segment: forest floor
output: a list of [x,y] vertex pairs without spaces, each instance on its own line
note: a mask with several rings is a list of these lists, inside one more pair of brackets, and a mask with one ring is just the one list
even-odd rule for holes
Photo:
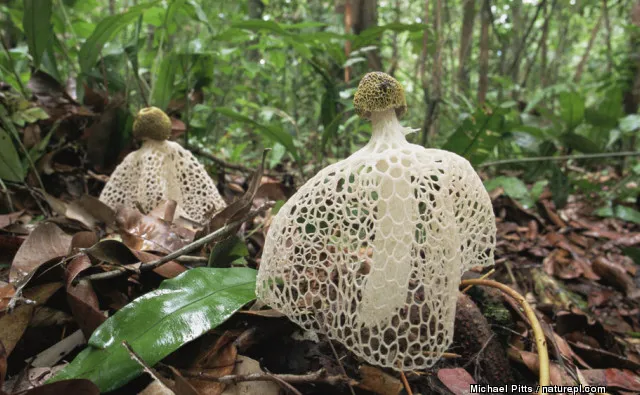
[[[132,210],[115,215],[94,198],[107,177],[90,169],[86,147],[92,133],[85,131],[54,146],[37,162],[48,194],[38,191],[32,173],[25,184],[9,184],[12,212],[0,215],[0,338],[0,383],[4,392],[10,394],[38,387],[87,346],[84,338],[105,321],[105,310],[111,316],[129,302],[157,288],[163,280],[173,278],[189,268],[206,265],[212,249],[220,266],[242,258],[255,269],[272,215],[268,209],[233,229],[236,235],[215,247],[210,243],[187,255],[144,271],[136,262],[149,263],[194,241],[197,232],[173,216],[175,208],[166,203],[147,216]],[[593,217],[594,196],[571,195],[566,206],[558,210],[547,190],[529,210],[497,189],[492,194],[498,229],[495,271],[489,276],[517,290],[533,306],[545,332],[551,361],[551,379],[554,384],[606,385],[608,393],[629,394],[640,393],[640,227],[635,223]],[[277,394],[283,388],[293,394],[400,394],[406,387],[398,373],[364,364],[337,343],[321,337],[319,342],[307,340],[295,325],[273,310],[257,310],[251,302],[220,326],[175,351],[148,373],[132,381],[113,393],[138,393],[149,385],[170,387],[178,394]],[[472,382],[492,385],[519,384],[535,386],[538,379],[538,357],[529,323],[514,300],[496,291],[475,286],[459,297],[454,340],[448,355],[429,370],[405,373],[413,393],[463,394]],[[228,202],[241,199],[222,219],[224,223],[247,218],[250,209],[256,210],[270,201],[285,200],[295,191],[286,175],[264,175],[252,184],[246,172],[219,167],[218,187]],[[116,276],[86,281],[87,276],[123,267],[130,269]],[[24,137],[32,136],[31,147],[40,142],[40,130],[23,129]],[[609,177],[616,172],[584,173],[588,178]],[[64,391],[79,391],[85,383],[77,381]],[[16,283],[16,273],[30,273],[26,280]],[[40,386],[40,394],[61,391]],[[471,271],[464,278],[477,278],[483,274]],[[252,185],[258,188],[254,196],[245,193]],[[181,131],[180,121],[174,120],[177,136]],[[68,118],[83,116],[67,111]],[[247,376],[255,373],[262,381]],[[219,381],[224,375],[236,375]]]

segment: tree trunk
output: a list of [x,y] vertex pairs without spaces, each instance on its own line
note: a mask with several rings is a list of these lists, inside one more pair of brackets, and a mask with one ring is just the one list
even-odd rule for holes
[[543,88],[548,86],[548,78],[547,74],[548,60],[548,44],[547,46],[548,39],[549,27],[549,23],[551,16],[549,13],[547,16],[547,21],[543,27],[540,45],[541,51],[540,81]]
[[458,61],[458,83],[459,89],[462,93],[469,91],[469,76],[468,63],[471,52],[471,45],[476,14],[476,0],[463,0],[463,19],[460,36],[460,43]]
[[484,0],[482,5],[481,16],[480,48],[479,67],[478,101],[480,105],[484,104],[488,88],[489,57],[489,41],[490,7],[489,0]]
[[590,53],[600,28],[605,13],[602,13],[592,30],[590,38],[586,49],[577,67],[576,72],[573,79],[575,83],[579,82],[581,78],[586,64],[590,55]]
[[[344,16],[345,34],[350,34],[352,30],[353,19],[352,18],[352,0],[345,0]],[[348,65],[344,70],[344,80],[346,84],[350,81],[351,69]],[[345,56],[348,60],[351,52],[351,42],[348,40],[346,40],[345,45]]]
[[[350,0],[351,4],[352,22],[352,26],[354,34],[359,34],[366,29],[377,26],[377,21],[378,17],[377,12],[377,0]],[[367,53],[368,64],[370,69],[379,71],[382,70],[382,61],[378,49],[369,51]]]
[[614,64],[612,47],[611,42],[611,35],[612,35],[609,15],[608,8],[608,0],[603,0],[603,16],[605,24],[606,34],[606,39],[605,39],[607,50],[607,70],[608,74],[612,74]]
[[[248,14],[250,19],[262,19],[263,12],[265,7],[264,3],[260,0],[248,0]],[[260,53],[257,49],[253,49],[248,52],[247,58],[252,61],[256,61],[257,62],[260,58]],[[254,44],[257,41],[253,41]]]
[[[640,34],[632,31],[631,33],[629,57],[628,62],[629,75],[632,76],[624,96],[624,106],[626,114],[637,114],[640,103]],[[636,28],[640,28],[640,0],[637,0],[631,11],[631,22]]]
[[[433,28],[434,34],[437,39],[436,44],[436,49],[434,57],[430,82],[429,83],[423,73],[423,91],[427,108],[423,125],[422,136],[422,145],[426,147],[430,140],[435,134],[435,128],[438,112],[438,105],[441,99],[442,58],[443,37],[441,25],[442,17],[442,0],[436,0],[434,5],[435,9],[434,15]],[[429,6],[426,0],[424,5]],[[426,52],[425,47],[422,51]]]

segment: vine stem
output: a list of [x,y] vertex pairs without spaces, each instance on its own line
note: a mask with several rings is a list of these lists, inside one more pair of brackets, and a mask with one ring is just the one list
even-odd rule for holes
[[575,159],[591,159],[604,158],[617,157],[636,156],[640,156],[640,151],[626,151],[622,152],[601,153],[589,154],[581,154],[571,155],[551,156],[531,157],[499,160],[480,164],[476,167],[482,168],[507,164],[522,163],[545,161],[561,161]]
[[[461,286],[471,286],[475,285],[495,288],[514,299],[522,308],[531,325],[538,352],[539,362],[539,382],[540,386],[550,386],[550,367],[547,346],[543,330],[537,317],[533,309],[523,296],[511,288],[494,280],[480,279],[461,280]],[[539,394],[546,393],[540,388]]]

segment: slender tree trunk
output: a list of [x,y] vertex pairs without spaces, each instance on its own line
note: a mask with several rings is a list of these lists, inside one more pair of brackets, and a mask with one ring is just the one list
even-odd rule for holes
[[557,2],[557,0],[554,0],[549,12],[547,9],[547,4],[543,5],[544,17],[544,22],[542,28],[542,32],[534,53],[532,57],[528,61],[525,70],[525,74],[522,81],[521,86],[524,87],[527,85],[527,81],[533,67],[537,58],[538,54],[545,43],[548,30],[548,26]]
[[458,58],[458,87],[461,92],[467,92],[469,88],[469,76],[468,63],[471,52],[471,45],[476,14],[476,0],[463,0],[463,20],[460,35],[460,44]]
[[543,27],[540,45],[541,53],[540,78],[541,83],[542,87],[548,86],[548,77],[547,73],[548,63],[548,37],[550,20],[552,15],[551,12],[547,16],[547,20]]
[[[392,40],[392,56],[391,63],[388,70],[387,69],[387,74],[394,76],[397,68],[399,59],[398,42],[398,32],[394,32]],[[400,23],[401,9],[402,9],[400,0],[395,0],[395,14],[394,23]]]
[[427,78],[425,74],[427,57],[428,37],[429,30],[427,26],[429,18],[429,0],[425,0],[424,4],[425,10],[424,19],[423,23],[425,26],[422,43],[421,54],[420,59],[418,63],[418,74],[416,77],[416,79],[420,78],[424,90],[427,85]]
[[[265,7],[264,3],[260,0],[248,0],[248,15],[250,19],[262,19],[263,12]],[[247,59],[257,62],[260,58],[260,53],[258,49],[253,49],[248,52]]]
[[[514,56],[513,61],[511,65],[510,71],[513,81],[519,81],[518,75],[519,76],[520,67],[521,55],[525,48],[526,48],[528,39],[533,29],[535,23],[539,15],[542,8],[546,4],[546,0],[540,0],[540,2],[536,8],[535,14],[533,16],[529,24],[527,29],[518,44],[516,44],[516,48],[514,52]],[[516,23],[515,18],[514,19],[514,23]]]
[[[345,0],[344,19],[345,30],[345,34],[350,34],[352,30],[352,5],[351,0]],[[348,65],[344,70],[344,80],[347,84],[350,80],[351,69]],[[345,45],[345,57],[349,58],[351,51],[351,42],[348,40],[346,40]]]
[[579,82],[581,78],[586,64],[588,60],[594,43],[600,28],[605,13],[602,13],[592,30],[588,44],[582,57],[576,69],[576,72],[573,79],[575,83]]
[[435,11],[434,14],[433,29],[436,39],[436,48],[432,68],[432,75],[429,83],[425,86],[426,78],[423,79],[423,90],[427,107],[422,132],[422,145],[425,146],[429,143],[429,138],[435,136],[435,128],[438,112],[438,105],[441,99],[442,58],[443,37],[441,25],[442,17],[442,0],[437,0],[434,4]]
[[481,14],[480,50],[479,63],[479,74],[478,97],[478,101],[480,105],[484,104],[488,89],[489,56],[489,41],[490,7],[489,0],[484,0],[482,5]]
[[[631,76],[628,86],[624,96],[624,106],[626,114],[634,114],[638,112],[640,101],[640,34],[632,31],[630,41],[630,48],[628,62],[629,75]],[[631,11],[631,22],[636,28],[640,28],[640,0],[637,0]]]
[[[352,26],[354,34],[359,34],[366,29],[377,26],[377,21],[378,17],[377,12],[377,0],[351,0],[352,22]],[[378,49],[369,51],[367,53],[368,64],[370,69],[379,71],[382,70],[382,60]]]
[[614,64],[612,47],[611,42],[611,38],[612,34],[608,9],[608,0],[603,0],[603,16],[605,24],[606,33],[606,37],[607,57],[608,62],[607,63],[607,70],[608,74],[612,74]]
[[522,41],[523,32],[522,31],[523,24],[522,9],[523,5],[522,0],[516,0],[511,2],[510,9],[511,7],[511,21],[512,21],[509,50],[510,54],[512,58],[509,66],[504,72],[509,74],[514,82],[518,80],[519,60],[520,55],[519,53]]

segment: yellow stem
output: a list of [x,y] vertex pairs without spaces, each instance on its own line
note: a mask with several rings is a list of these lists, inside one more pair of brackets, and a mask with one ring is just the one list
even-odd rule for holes
[[[527,302],[524,297],[514,290],[507,286],[494,280],[479,279],[461,280],[461,286],[481,285],[495,288],[510,296],[519,303],[529,321],[533,331],[534,337],[538,351],[539,361],[539,382],[540,386],[550,386],[550,370],[549,359],[546,342],[543,330],[532,308]],[[542,388],[538,393],[543,394]]]

